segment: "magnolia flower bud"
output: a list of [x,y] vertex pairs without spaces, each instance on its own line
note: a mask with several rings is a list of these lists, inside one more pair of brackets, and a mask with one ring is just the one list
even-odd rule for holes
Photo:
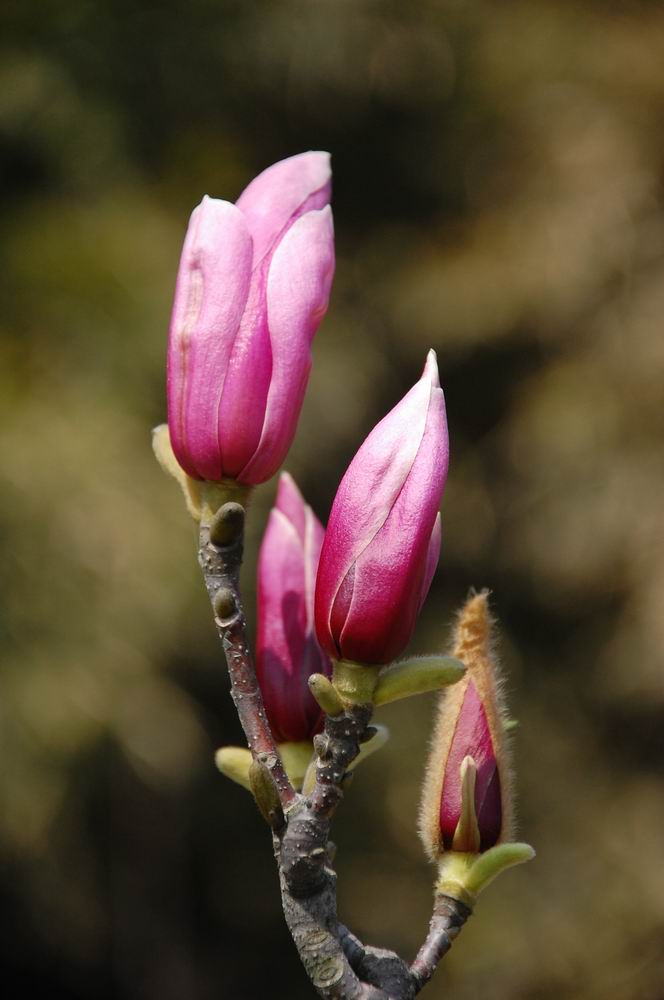
[[334,266],[333,225],[329,206],[331,179],[328,153],[309,152],[278,162],[254,179],[235,203],[205,197],[192,214],[181,257],[169,335],[168,358],[168,423],[173,452],[189,477],[216,482],[229,477],[249,486],[268,480],[282,463],[294,435],[311,365],[310,344],[327,307]]
[[436,567],[440,549],[440,519],[438,511],[448,469],[448,441],[444,399],[440,386],[435,353],[430,350],[421,379],[368,436],[350,464],[335,497],[322,550],[316,586],[315,614],[317,634],[324,649],[334,658],[365,664],[386,664],[400,654],[409,641]]
[[277,743],[308,741],[322,728],[323,715],[309,688],[308,679],[313,673],[329,675],[331,664],[318,645],[313,627],[313,590],[324,531],[323,527],[304,500],[291,476],[284,472],[280,478],[275,506],[271,511],[259,555],[258,576],[257,674],[269,722]]
[[491,625],[487,605],[487,592],[470,597],[461,613],[457,625],[453,655],[466,665],[466,675],[440,698],[438,717],[432,741],[420,812],[420,834],[427,853],[440,865],[436,892],[457,899],[472,908],[479,892],[503,870],[534,858],[534,851],[528,844],[509,842],[513,824],[512,782],[506,743],[506,719],[501,703],[497,666],[492,651]]
[[486,592],[470,598],[461,612],[457,625],[453,655],[466,665],[466,675],[441,696],[438,717],[432,742],[421,812],[421,835],[429,854],[433,857],[450,850],[481,852],[510,837],[512,812],[510,772],[506,757],[507,751],[497,677],[497,666],[493,656]]

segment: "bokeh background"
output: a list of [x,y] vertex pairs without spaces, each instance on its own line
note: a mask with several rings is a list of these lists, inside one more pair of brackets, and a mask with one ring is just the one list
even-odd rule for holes
[[[453,442],[441,565],[412,650],[445,649],[454,612],[472,585],[491,587],[515,717],[521,836],[539,849],[536,862],[503,877],[487,894],[425,995],[463,1000],[662,1000],[664,994],[664,568],[662,425],[664,370],[664,9],[661,2],[530,0],[226,2],[219,0],[4,0],[0,17],[1,294],[0,435],[1,747],[0,849],[3,986],[70,1000],[305,1000],[311,993],[281,919],[269,838],[249,796],[214,772],[213,750],[241,738],[195,557],[195,537],[175,484],[165,479],[150,454],[150,428],[163,420],[165,339],[179,249],[189,213],[204,192],[233,199],[253,175],[282,156],[313,147],[334,153],[338,270],[330,311],[316,340],[314,373],[289,467],[320,516],[325,519],[339,478],[363,436],[418,377],[428,346],[437,348]],[[363,937],[413,955],[427,928],[432,877],[415,834],[419,785],[434,702],[428,695],[380,712],[393,733],[390,745],[359,772],[336,824],[341,915]],[[252,610],[255,550],[275,488],[260,489],[251,520],[245,587]]]

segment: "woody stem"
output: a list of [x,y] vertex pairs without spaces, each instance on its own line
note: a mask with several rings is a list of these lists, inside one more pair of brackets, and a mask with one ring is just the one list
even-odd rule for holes
[[337,920],[336,874],[332,866],[334,847],[329,838],[331,821],[351,779],[348,769],[366,736],[372,712],[371,703],[349,704],[340,715],[326,718],[324,732],[315,738],[317,761],[315,786],[309,796],[298,794],[288,779],[267,719],[249,648],[239,586],[243,549],[244,509],[237,503],[224,503],[213,517],[200,525],[199,560],[228,666],[232,696],[253,757],[267,768],[277,792],[283,814],[273,825],[274,854],[278,865],[284,915],[301,960],[318,995],[326,1000],[412,1000],[429,978],[470,911],[449,897],[438,897],[427,939],[411,968],[394,952],[364,945]]
[[440,961],[448,951],[466,921],[472,915],[472,910],[462,902],[452,897],[437,892],[435,897],[433,914],[430,923],[429,933],[410,969],[418,991],[429,981]]
[[[225,504],[219,511],[232,507],[235,518],[227,518],[225,535],[219,531],[219,522],[201,523],[198,558],[213,609],[217,630],[223,646],[229,673],[232,697],[252,755],[268,768],[274,782],[282,809],[286,811],[296,799],[296,794],[286,774],[268,722],[247,639],[245,618],[239,588],[239,577],[243,552],[243,517],[236,514],[238,504]],[[215,544],[214,538],[226,544]]]

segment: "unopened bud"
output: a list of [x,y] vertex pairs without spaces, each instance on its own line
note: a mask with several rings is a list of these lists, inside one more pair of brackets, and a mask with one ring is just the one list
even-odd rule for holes
[[[420,833],[428,853],[435,858],[445,850],[484,851],[509,837],[512,809],[510,779],[502,708],[499,703],[498,668],[492,650],[491,624],[487,604],[487,593],[472,596],[462,610],[457,626],[453,656],[465,664],[466,672],[463,678],[441,696],[437,721],[430,754],[420,816]],[[480,842],[475,846],[474,823],[477,827]]]
[[504,868],[529,859],[535,854],[529,846],[508,843],[512,829],[512,783],[506,741],[505,714],[501,703],[498,670],[492,647],[491,622],[485,592],[471,597],[462,610],[457,625],[453,655],[465,664],[466,672],[463,678],[441,696],[425,781],[420,814],[420,834],[428,854],[439,861],[438,891],[455,897],[471,907],[478,892]]
[[215,616],[222,625],[230,623],[236,614],[238,609],[235,594],[231,588],[222,586],[215,595],[213,601],[213,608]]
[[218,547],[228,546],[237,540],[243,532],[245,515],[244,507],[236,502],[227,502],[222,505],[214,515],[210,524],[209,535],[211,543]]

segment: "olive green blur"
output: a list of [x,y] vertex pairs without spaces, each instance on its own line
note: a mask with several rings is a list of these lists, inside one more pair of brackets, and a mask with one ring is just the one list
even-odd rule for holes
[[[520,839],[536,846],[537,860],[504,875],[490,887],[424,996],[452,1000],[658,1000],[664,998],[664,462],[662,456],[664,377],[664,4],[634,0],[263,0],[3,0],[0,12],[0,298],[0,511],[3,553],[0,563],[0,848],[3,984],[20,975],[21,993],[70,1000],[303,1000],[312,996],[281,916],[268,829],[246,791],[217,772],[214,750],[241,741],[210,608],[196,562],[195,530],[177,485],[162,473],[151,451],[150,430],[165,419],[165,337],[179,252],[189,213],[204,193],[233,200],[255,174],[277,159],[310,148],[332,151],[338,266],[330,310],[315,340],[313,374],[288,468],[321,519],[326,519],[339,477],[367,432],[419,376],[429,346],[436,349],[448,406],[451,452],[440,567],[409,654],[445,653],[454,614],[472,586],[489,588],[501,629],[514,741]],[[341,917],[360,936],[413,957],[427,930],[435,869],[425,862],[416,830],[420,783],[435,695],[425,694],[377,710],[392,740],[358,769],[335,826]],[[252,623],[256,551],[276,483],[256,489],[250,508],[244,587]]]

